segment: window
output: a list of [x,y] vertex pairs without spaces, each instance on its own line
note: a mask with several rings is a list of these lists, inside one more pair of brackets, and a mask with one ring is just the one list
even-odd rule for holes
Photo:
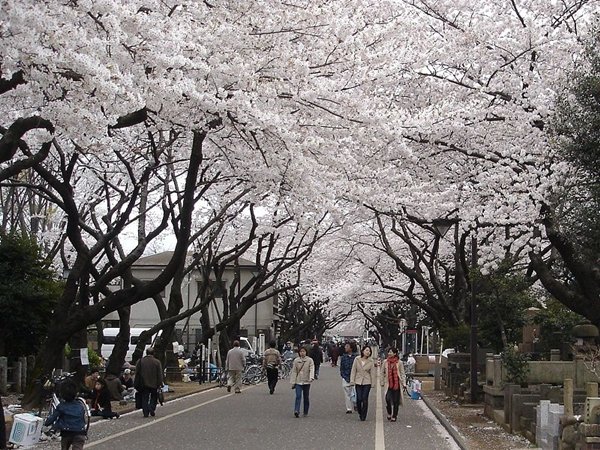
[[[220,286],[215,280],[209,280],[209,294],[215,298],[223,298],[226,294],[225,282],[220,283]],[[202,288],[202,282],[198,281],[198,286],[197,287],[199,293]]]
[[116,343],[117,336],[104,336],[103,341],[104,344],[108,344],[113,345]]

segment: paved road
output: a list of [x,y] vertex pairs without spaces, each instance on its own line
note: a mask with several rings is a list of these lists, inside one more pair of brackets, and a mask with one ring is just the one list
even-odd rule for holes
[[[387,422],[382,393],[374,389],[370,396],[369,414],[365,422],[360,422],[357,414],[346,414],[338,368],[322,365],[320,378],[311,386],[311,405],[308,417],[294,418],[293,413],[293,392],[287,380],[280,381],[274,395],[270,395],[265,385],[245,387],[242,394],[228,394],[224,388],[209,390],[167,403],[157,409],[157,417],[144,419],[140,411],[124,415],[119,420],[103,420],[92,424],[86,449],[103,450],[124,449],[128,450],[217,449],[273,450],[290,449],[310,450],[314,449],[375,450],[393,449],[420,450],[458,450],[458,447],[422,401],[406,400],[396,423]],[[45,449],[61,448],[57,441],[38,446]]]

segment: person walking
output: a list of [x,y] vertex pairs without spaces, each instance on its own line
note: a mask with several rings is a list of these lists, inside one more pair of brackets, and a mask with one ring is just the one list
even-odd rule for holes
[[333,367],[337,367],[338,360],[339,354],[339,350],[338,346],[335,342],[331,342],[328,351],[330,356],[331,362],[331,366]]
[[295,357],[293,350],[293,344],[291,341],[287,341],[285,345],[282,350],[282,358],[284,362],[289,359],[293,360]]
[[299,355],[293,362],[290,377],[290,382],[295,392],[294,416],[298,419],[299,415],[301,401],[303,397],[303,416],[306,417],[308,415],[310,402],[309,401],[310,388],[311,384],[314,379],[314,361],[307,355],[307,351],[305,347],[300,347],[298,351]]
[[356,356],[353,351],[353,347],[351,343],[346,343],[344,346],[344,353],[340,359],[340,375],[342,379],[342,385],[344,392],[345,398],[346,414],[351,414],[354,408],[353,395],[354,388],[351,384],[350,380],[353,363]]
[[270,348],[265,351],[263,355],[263,367],[266,371],[268,383],[269,393],[273,395],[278,380],[279,374],[279,367],[282,363],[281,353],[276,349],[276,341],[271,341],[269,345]]
[[151,347],[146,350],[146,355],[137,362],[135,373],[134,386],[141,396],[141,406],[144,417],[155,416],[155,412],[158,401],[158,389],[163,387],[163,370],[160,361],[154,357],[154,348]]
[[227,388],[227,392],[230,392],[233,385],[235,393],[241,393],[241,383],[242,373],[245,368],[246,362],[244,353],[241,349],[239,340],[235,340],[233,343],[233,348],[228,351],[226,359],[226,369],[228,373]]
[[315,374],[314,379],[318,379],[319,374],[320,366],[323,361],[323,352],[317,340],[313,340],[311,349],[310,347],[309,355],[313,360],[315,368]]
[[361,356],[354,359],[351,372],[350,382],[354,387],[356,391],[356,403],[360,421],[365,421],[367,415],[370,389],[376,378],[376,370],[374,362],[371,356],[371,349],[368,345],[364,345],[361,351]]
[[416,364],[416,360],[411,352],[410,354],[409,352],[406,362],[406,371],[409,373],[413,373],[415,372]]
[[385,397],[387,414],[387,421],[396,422],[398,413],[399,405],[403,404],[403,389],[406,388],[406,377],[403,365],[398,356],[398,351],[395,347],[391,347],[388,352],[388,356],[382,365],[382,375],[379,383],[387,389]]
[[[61,450],[83,450],[87,432],[87,407],[83,402],[76,399],[77,395],[77,384],[72,380],[66,380],[61,385],[60,389],[62,400],[47,418],[44,425],[60,431],[61,439]],[[4,449],[7,447],[0,442],[0,449]]]

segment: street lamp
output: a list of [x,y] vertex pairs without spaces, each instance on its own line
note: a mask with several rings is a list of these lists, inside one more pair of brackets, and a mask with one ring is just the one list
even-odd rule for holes
[[435,231],[439,237],[443,238],[452,225],[456,223],[456,220],[445,218],[439,218],[432,221],[432,225]]
[[[477,293],[476,290],[475,271],[478,265],[477,256],[477,239],[472,235],[471,242],[471,263],[470,318],[470,373],[471,395],[471,403],[477,403],[478,386],[477,367],[477,339],[478,331],[477,318],[476,297]],[[448,218],[440,218],[432,220],[432,226],[439,237],[443,238],[446,233],[456,221]]]
[[476,277],[475,270],[477,266],[477,239],[473,236],[471,240],[471,301],[470,310],[471,316],[470,320],[471,324],[470,335],[470,373],[471,395],[471,403],[473,404],[477,402],[478,381],[477,372],[477,337],[478,333],[476,299]]
[[406,332],[407,326],[408,324],[406,319],[405,318],[401,318],[400,320],[399,318],[399,328],[401,336],[401,346],[402,348],[401,350],[403,357],[406,352]]

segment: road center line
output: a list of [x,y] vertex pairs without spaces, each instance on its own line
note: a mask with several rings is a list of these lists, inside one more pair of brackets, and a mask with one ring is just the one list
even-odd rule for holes
[[108,441],[125,435],[138,430],[148,427],[153,426],[158,423],[171,418],[188,412],[201,407],[226,398],[230,397],[235,394],[231,393],[202,403],[179,411],[173,413],[166,416],[161,417],[157,419],[151,419],[147,422],[143,424],[123,431],[90,443],[86,443],[85,448],[93,447],[94,446]]
[[383,425],[383,412],[382,391],[380,383],[380,375],[379,372],[377,377],[376,400],[376,418],[375,441],[375,450],[385,450],[384,428]]

